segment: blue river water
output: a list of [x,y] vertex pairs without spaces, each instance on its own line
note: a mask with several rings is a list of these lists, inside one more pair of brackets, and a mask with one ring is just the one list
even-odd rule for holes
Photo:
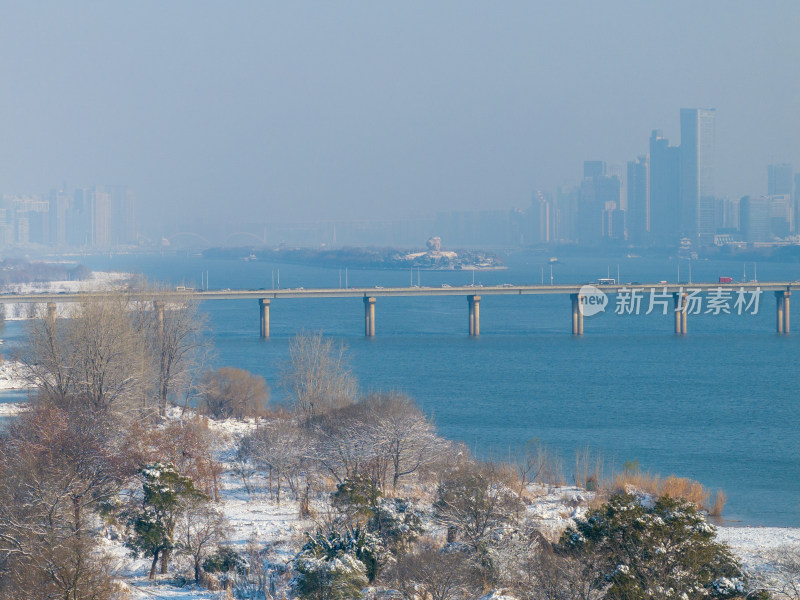
[[[467,336],[467,301],[462,297],[377,299],[375,339],[364,338],[363,304],[360,299],[272,300],[270,339],[258,338],[258,307],[256,301],[216,301],[203,303],[216,349],[216,364],[241,367],[264,376],[272,388],[272,402],[286,400],[277,383],[292,338],[301,330],[322,331],[347,345],[350,364],[364,392],[398,390],[410,395],[434,419],[443,436],[464,442],[478,454],[505,457],[511,448],[535,438],[561,454],[568,474],[577,449],[589,447],[611,465],[637,460],[644,471],[692,477],[712,489],[722,488],[729,497],[723,517],[753,525],[800,526],[800,302],[796,307],[798,333],[782,336],[775,333],[775,300],[771,293],[763,293],[757,314],[689,315],[688,336],[674,336],[672,314],[654,313],[634,315],[614,314],[614,296],[609,310],[585,320],[585,336],[571,336],[570,303],[566,296],[482,296],[480,338]],[[135,271],[159,281],[198,287],[205,272],[212,288],[240,288],[311,287],[421,285],[471,284],[473,272],[342,270],[260,262],[210,260],[199,257],[121,255],[80,259],[93,269]],[[554,283],[576,283],[619,274],[621,281],[689,280],[689,262],[665,258],[606,258],[564,258],[553,266]],[[507,257],[508,271],[475,272],[475,284],[535,284],[551,280],[547,257],[520,253]],[[693,281],[715,281],[721,276],[753,279],[756,265],[718,261],[692,261]],[[800,280],[800,264],[758,263],[758,280]],[[10,345],[22,336],[19,324],[9,323],[4,334]]]

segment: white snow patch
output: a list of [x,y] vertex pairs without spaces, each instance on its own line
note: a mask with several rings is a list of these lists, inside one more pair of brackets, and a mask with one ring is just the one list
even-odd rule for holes
[[31,386],[26,380],[22,371],[22,365],[16,361],[10,360],[4,360],[0,366],[0,390],[25,389],[29,389]]
[[[13,294],[28,294],[47,293],[51,294],[66,293],[73,293],[87,290],[100,291],[117,288],[132,277],[131,273],[117,272],[99,272],[92,272],[88,280],[37,282],[7,284],[2,291]],[[24,320],[29,319],[44,308],[44,303],[6,303],[5,308],[5,320]],[[56,303],[57,313],[62,316],[66,314],[66,306],[71,303]]]
[[27,410],[28,406],[27,403],[15,402],[10,402],[8,403],[0,403],[0,417],[7,417],[16,416]]
[[783,547],[793,548],[800,551],[800,528],[760,527],[735,527],[719,526],[717,530],[717,539],[728,544],[731,549],[746,567],[757,569],[767,566],[770,560],[770,555],[775,551]]

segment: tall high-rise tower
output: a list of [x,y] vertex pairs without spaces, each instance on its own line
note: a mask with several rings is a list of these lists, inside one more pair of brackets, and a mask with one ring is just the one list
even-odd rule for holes
[[651,236],[656,244],[663,245],[672,245],[678,242],[680,235],[681,208],[680,199],[680,149],[675,146],[671,146],[660,130],[654,130],[651,135],[649,144],[650,156],[649,188],[650,198],[650,228]]
[[649,175],[649,169],[647,156],[640,156],[635,161],[627,162],[627,228],[629,240],[637,244],[641,244],[647,241],[650,230],[650,203],[648,179]]
[[792,196],[793,188],[792,178],[793,174],[791,164],[768,164],[767,196],[770,203],[772,233],[780,238],[784,238],[797,229],[796,212],[797,208]]
[[715,128],[715,109],[680,109],[681,141],[680,150],[681,232],[693,241],[710,241],[715,232],[714,206]]
[[577,236],[580,244],[586,246],[596,246],[605,238],[625,239],[624,214],[620,208],[621,202],[621,182],[617,176],[607,176],[605,163],[601,161],[584,161],[584,176],[580,189],[578,201],[577,224]]
[[792,165],[783,163],[785,164],[772,164],[768,165],[768,189],[767,196],[784,195],[792,195]]

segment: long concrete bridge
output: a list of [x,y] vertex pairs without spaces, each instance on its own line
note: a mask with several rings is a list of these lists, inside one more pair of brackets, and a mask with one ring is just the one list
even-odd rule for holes
[[[173,301],[258,300],[261,337],[268,338],[270,329],[270,305],[272,300],[308,298],[362,298],[364,305],[365,335],[370,338],[376,335],[375,318],[377,299],[383,297],[437,296],[465,296],[468,304],[468,332],[470,336],[480,336],[480,301],[482,296],[499,295],[564,295],[570,297],[572,330],[573,335],[584,335],[583,285],[520,285],[504,284],[499,286],[383,287],[359,288],[335,288],[243,289],[203,290],[179,289],[159,292],[155,308],[162,314],[164,304]],[[674,333],[681,335],[688,334],[689,297],[692,292],[724,294],[756,293],[773,292],[776,300],[776,332],[786,335],[790,330],[790,297],[793,289],[800,289],[800,282],[701,283],[681,284],[649,283],[597,285],[606,294],[614,294],[638,292],[643,294],[652,293],[673,299]],[[56,319],[56,303],[81,301],[89,297],[101,297],[114,292],[87,292],[65,293],[48,293],[0,294],[0,303],[47,303],[49,317]]]

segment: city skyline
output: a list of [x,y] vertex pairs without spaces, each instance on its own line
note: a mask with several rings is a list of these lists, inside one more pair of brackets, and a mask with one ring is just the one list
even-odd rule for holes
[[230,7],[207,1],[99,5],[80,1],[71,4],[3,3],[0,7],[0,72],[2,125],[0,151],[0,192],[15,195],[43,192],[65,180],[80,188],[99,182],[121,182],[136,191],[142,223],[169,224],[192,214],[213,222],[241,215],[241,221],[288,222],[312,217],[322,220],[398,219],[435,211],[503,209],[527,205],[533,190],[552,190],[573,183],[585,160],[602,160],[623,173],[627,162],[648,152],[647,133],[656,128],[675,144],[682,133],[674,112],[681,107],[716,107],[716,196],[729,198],[761,194],[764,164],[800,164],[800,122],[795,107],[800,104],[800,78],[796,61],[800,43],[792,25],[800,20],[800,6],[786,1],[768,5],[714,0],[700,5],[684,0],[662,6],[618,1],[543,5],[513,2],[500,7],[470,2],[339,5],[242,1]]
[[715,109],[680,108],[681,143],[673,147],[660,130],[652,130],[649,143],[650,152],[628,161],[626,170],[611,167],[603,160],[584,160],[583,179],[553,191],[532,190],[530,204],[506,210],[487,207],[480,210],[439,211],[391,221],[322,221],[311,219],[296,223],[216,222],[211,228],[199,218],[172,228],[161,223],[158,230],[142,230],[137,223],[136,197],[132,189],[121,185],[93,186],[71,190],[64,184],[45,195],[2,195],[0,206],[0,240],[3,246],[37,244],[53,247],[107,248],[136,245],[146,248],[170,243],[166,236],[187,236],[210,245],[238,242],[272,244],[278,242],[322,244],[354,243],[361,244],[388,243],[413,244],[436,234],[460,245],[531,245],[563,243],[592,247],[612,241],[635,247],[756,243],[789,239],[800,240],[798,188],[800,177],[789,163],[767,165],[761,194],[730,199],[714,196],[715,146]]

